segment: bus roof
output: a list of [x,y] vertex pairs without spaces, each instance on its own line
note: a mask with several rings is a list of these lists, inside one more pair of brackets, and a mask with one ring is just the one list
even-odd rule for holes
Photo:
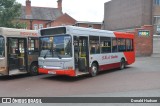
[[75,35],[79,36],[77,35],[86,36],[86,35],[97,36],[113,37],[122,38],[134,38],[134,34],[130,33],[122,32],[118,32],[106,30],[102,30],[98,29],[88,28],[73,26],[58,26],[56,27],[44,28],[40,30],[41,33],[41,30],[53,29],[56,28],[54,29],[59,28],[66,28],[66,34],[70,34]]
[[12,28],[0,27],[0,35],[6,36],[19,37],[33,36],[37,37],[38,35],[39,37],[38,31],[34,30],[18,29]]

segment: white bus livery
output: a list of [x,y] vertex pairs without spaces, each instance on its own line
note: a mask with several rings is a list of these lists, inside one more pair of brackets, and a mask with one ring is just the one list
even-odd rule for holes
[[130,65],[130,64],[134,63],[135,59],[134,44],[134,35],[130,33],[115,32],[111,31],[101,30],[89,28],[84,28],[72,26],[59,26],[61,27],[57,27],[41,29],[40,32],[41,37],[40,38],[40,54],[38,59],[39,67],[39,73],[50,74],[60,75],[75,76],[86,74],[90,74],[92,76],[96,76],[97,72],[111,69],[116,68],[124,69],[126,65]]

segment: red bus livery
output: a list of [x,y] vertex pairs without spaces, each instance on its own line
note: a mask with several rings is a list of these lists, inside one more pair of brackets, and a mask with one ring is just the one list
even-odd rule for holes
[[86,74],[90,74],[92,76],[96,76],[98,72],[98,71],[102,71],[111,69],[116,68],[124,69],[126,65],[130,65],[130,64],[134,63],[135,59],[134,42],[134,35],[130,33],[116,32],[111,31],[94,29],[90,28],[84,28],[72,26],[62,26],[60,27],[48,28],[40,30],[41,37],[40,38],[40,54],[38,59],[39,69],[39,73],[50,74],[60,75],[75,76]]

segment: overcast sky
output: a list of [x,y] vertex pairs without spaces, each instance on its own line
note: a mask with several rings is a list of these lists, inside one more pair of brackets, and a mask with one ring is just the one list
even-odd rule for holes
[[[86,21],[101,22],[103,21],[104,13],[104,3],[108,1],[111,1],[109,0],[63,0],[63,13],[67,13],[68,14],[74,18],[78,21]],[[51,7],[56,8],[57,6],[57,0],[29,0],[31,1],[31,5],[33,6],[44,7]],[[23,5],[25,5],[25,1],[27,0],[15,0],[18,2],[22,4]]]

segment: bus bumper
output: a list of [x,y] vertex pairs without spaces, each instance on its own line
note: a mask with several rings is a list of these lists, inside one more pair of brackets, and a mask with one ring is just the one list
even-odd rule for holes
[[76,76],[75,71],[76,70],[53,70],[41,68],[39,68],[38,71],[39,73],[46,74],[60,75],[62,75],[73,76],[71,77]]

